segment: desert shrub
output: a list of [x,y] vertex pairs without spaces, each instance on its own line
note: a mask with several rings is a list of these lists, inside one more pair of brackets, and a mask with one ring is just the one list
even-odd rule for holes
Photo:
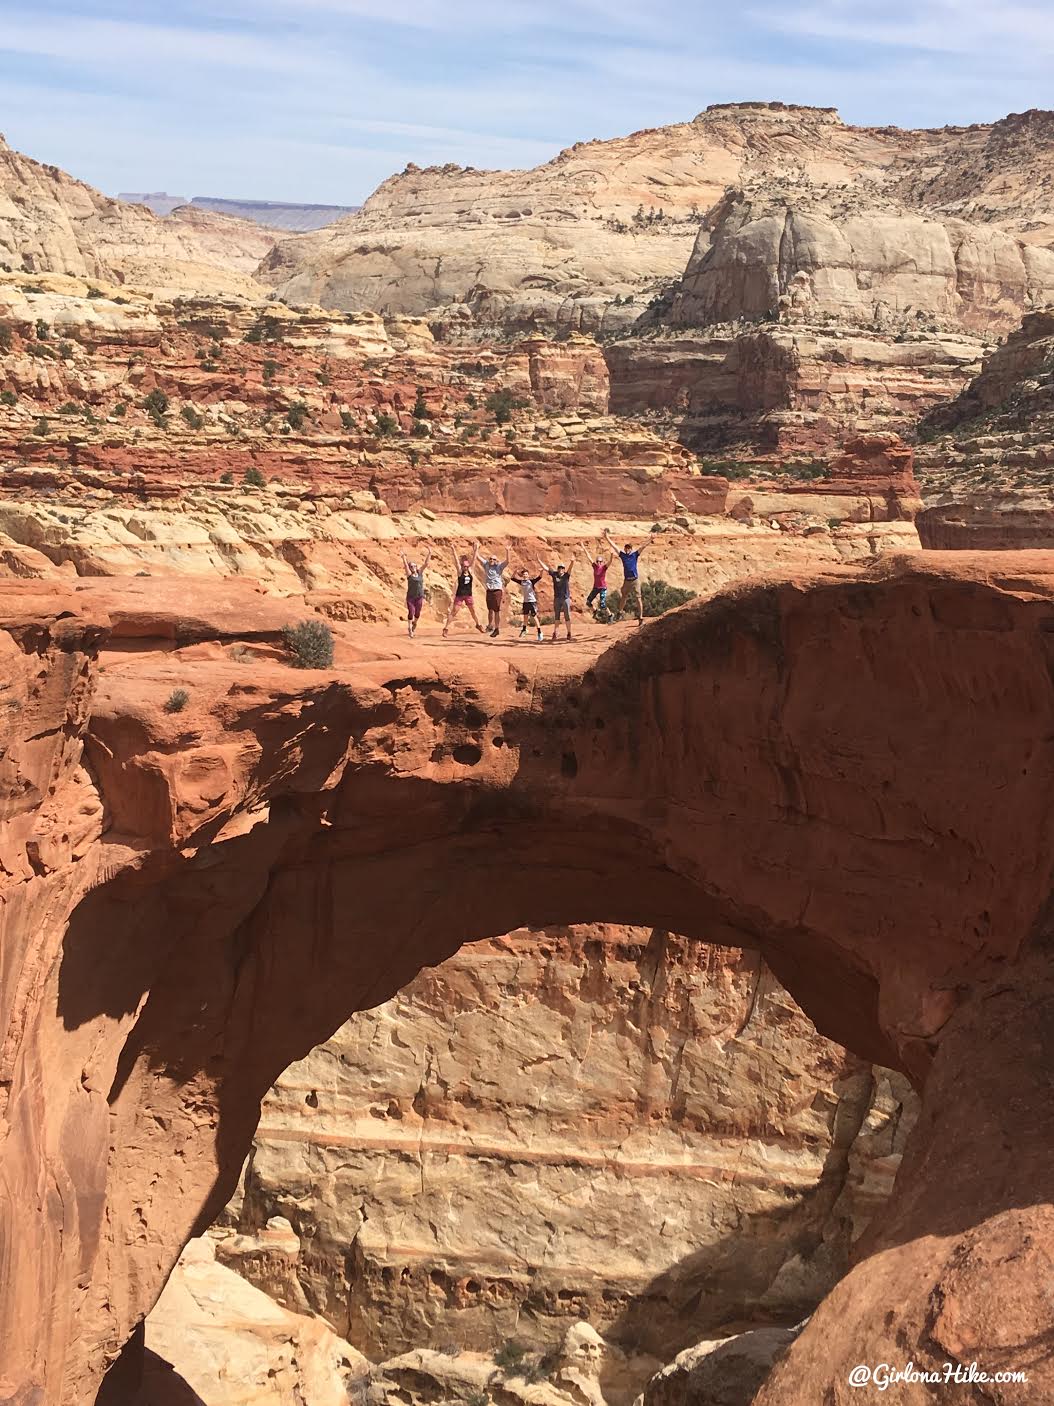
[[254,466],[252,466],[246,469],[243,478],[243,482],[248,486],[256,488],[262,488],[266,486],[266,479],[260,470]]
[[181,409],[181,416],[191,429],[197,430],[201,429],[205,423],[204,417],[190,405],[184,405]]
[[42,319],[37,319],[35,325],[36,336],[39,341],[45,341],[49,339],[50,331],[48,324]]
[[144,399],[142,405],[156,425],[162,425],[169,409],[169,398],[163,391],[155,387]]
[[90,286],[87,291],[87,299],[97,299],[105,297],[105,294],[99,289],[93,286]]
[[831,474],[828,465],[821,461],[814,460],[809,462],[801,463],[792,463],[787,465],[787,473],[801,481],[811,481],[828,478]]
[[442,1355],[454,1358],[460,1356],[462,1350],[458,1344],[453,1342],[447,1341],[440,1345],[439,1350]]
[[467,1406],[489,1406],[489,1398],[486,1392],[481,1390],[470,1394],[467,1399]]
[[74,354],[73,344],[68,341],[64,341],[58,345],[58,353],[64,359],[71,359]]
[[268,315],[260,318],[249,330],[243,339],[249,344],[274,343],[284,340],[284,330],[280,319],[273,316]]
[[58,413],[62,415],[76,415],[80,413],[80,408],[74,401],[67,401],[58,408]]
[[0,393],[0,404],[10,407],[17,404],[17,397],[15,393],[9,390]]
[[552,1369],[551,1364],[541,1357],[531,1360],[524,1365],[519,1374],[526,1384],[534,1384],[549,1379]]
[[126,415],[127,411],[127,403],[123,401],[117,401],[112,409],[111,414],[116,417],[122,417]]
[[412,435],[419,438],[429,437],[430,433],[427,424],[419,420],[414,420],[412,428]]
[[232,471],[227,470],[220,475],[219,482],[222,484],[233,484],[234,480]]
[[649,617],[656,617],[695,598],[696,593],[690,590],[674,587],[662,580],[647,580],[642,583],[641,590],[644,616]]
[[46,437],[50,431],[50,423],[46,416],[40,416],[37,421],[33,432],[36,437]]
[[278,370],[278,363],[271,359],[263,361],[262,373],[263,381],[268,384],[272,382]]
[[285,627],[282,632],[285,645],[291,656],[291,662],[295,667],[307,669],[324,669],[332,667],[334,652],[334,640],[331,628],[322,620],[310,619]]
[[418,421],[426,420],[431,418],[431,414],[428,409],[424,397],[424,388],[419,386],[416,393],[416,398],[412,412],[413,418]]
[[398,433],[400,429],[400,424],[396,417],[388,412],[382,412],[376,417],[375,434],[380,438],[390,437]]
[[514,1340],[510,1339],[505,1341],[494,1355],[494,1362],[496,1366],[505,1371],[513,1371],[521,1365],[527,1354],[527,1350],[524,1345]]
[[318,384],[323,387],[328,387],[331,383],[331,375],[327,370],[323,369],[315,372],[315,377]]
[[344,410],[340,412],[341,425],[344,429],[349,431],[357,428],[357,422],[354,414],[349,411]]
[[302,429],[308,418],[308,410],[305,403],[297,401],[286,411],[286,419],[289,426],[296,431]]
[[13,342],[12,334],[9,328],[5,326],[0,326],[0,352],[10,352],[12,348]]
[[495,422],[499,425],[510,423],[513,411],[523,407],[523,402],[515,397],[509,389],[503,389],[491,393],[486,400],[486,409],[494,415]]
[[163,706],[166,713],[174,714],[183,711],[189,701],[190,696],[187,690],[182,688],[177,688],[171,693]]

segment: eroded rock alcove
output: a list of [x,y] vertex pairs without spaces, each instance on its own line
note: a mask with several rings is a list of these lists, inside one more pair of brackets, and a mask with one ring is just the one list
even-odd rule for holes
[[[462,942],[516,927],[592,921],[653,925],[707,941],[756,948],[821,1029],[862,1056],[906,1071],[923,1089],[923,1111],[886,1218],[763,1389],[759,1401],[852,1400],[847,1371],[860,1360],[978,1360],[990,1370],[1023,1366],[1040,1394],[1049,1376],[1043,1295],[1050,1268],[1047,912],[1051,886],[1053,578],[1042,554],[889,562],[868,578],[847,571],[747,588],[676,614],[595,659],[465,649],[397,659],[361,631],[342,634],[337,671],[314,677],[232,656],[231,644],[273,639],[289,607],[235,591],[168,594],[159,583],[3,586],[9,742],[4,753],[4,1302],[10,1306],[0,1377],[8,1400],[86,1403],[156,1297],[184,1241],[211,1222],[233,1189],[267,1086],[354,1010],[376,1004]],[[177,682],[191,692],[192,710],[167,714],[162,706]]]

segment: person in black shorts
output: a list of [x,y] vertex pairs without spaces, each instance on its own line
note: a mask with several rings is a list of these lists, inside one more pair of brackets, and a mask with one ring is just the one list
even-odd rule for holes
[[551,643],[557,640],[557,633],[561,620],[565,621],[567,641],[571,639],[570,594],[571,582],[570,575],[575,562],[575,553],[571,552],[567,565],[559,564],[555,569],[542,562],[538,562],[543,571],[549,575],[552,581],[554,593],[554,622]]
[[529,624],[533,624],[536,630],[538,643],[544,638],[539,618],[536,588],[542,577],[530,577],[526,569],[522,567],[510,577],[520,588],[522,596],[522,612],[523,622],[520,634],[520,639],[525,635]]
[[463,607],[467,609],[478,632],[483,633],[484,629],[477,616],[473,598],[474,571],[480,548],[479,543],[475,542],[473,556],[464,554],[460,556],[451,548],[456,572],[455,593],[442,631],[443,637],[447,636],[451,624],[458,610]]

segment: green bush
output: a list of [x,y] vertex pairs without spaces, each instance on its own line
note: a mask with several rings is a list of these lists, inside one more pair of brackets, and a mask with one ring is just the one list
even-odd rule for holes
[[50,431],[50,423],[46,416],[40,416],[37,421],[33,432],[36,437],[46,437]]
[[232,471],[227,470],[220,475],[219,482],[228,485],[233,484],[234,480]]
[[376,417],[375,430],[377,437],[384,438],[396,435],[400,430],[400,424],[396,417],[388,412],[382,412]]
[[11,407],[17,404],[17,397],[15,393],[9,390],[0,393],[0,404]]
[[144,399],[142,405],[156,425],[162,425],[168,412],[170,403],[167,395],[158,388],[154,388]]
[[266,479],[260,470],[254,466],[252,466],[246,469],[243,478],[243,482],[248,486],[256,488],[262,488],[266,486]]
[[127,411],[127,403],[123,401],[119,401],[114,404],[111,414],[116,417],[122,417],[126,415]]
[[332,667],[334,654],[334,637],[329,625],[318,619],[308,619],[294,626],[286,626],[282,631],[284,643],[291,656],[291,662],[295,667],[307,669],[324,669]]
[[9,328],[5,326],[0,326],[0,352],[10,352],[12,348],[13,342],[12,334]]
[[39,341],[45,341],[49,339],[50,331],[48,324],[42,319],[37,319],[35,326],[36,336]]
[[171,693],[163,706],[166,713],[172,714],[182,712],[189,700],[190,695],[187,690],[182,688],[177,688]]
[[86,297],[89,299],[95,299],[104,298],[105,294],[99,289],[93,286],[88,288]]
[[345,430],[352,430],[358,428],[355,415],[348,411],[340,411],[340,418],[342,426]]
[[412,412],[413,418],[418,421],[426,420],[431,418],[431,414],[428,409],[424,397],[424,388],[419,386],[416,393],[416,398]]
[[663,580],[647,580],[642,583],[641,591],[644,616],[651,618],[659,616],[674,608],[685,604],[696,597],[696,592],[671,586]]
[[261,318],[249,330],[244,337],[244,341],[251,344],[274,343],[284,340],[284,330],[280,319],[269,315]]
[[265,384],[269,384],[273,381],[278,369],[278,364],[273,360],[269,359],[264,361],[262,369],[262,376]]
[[205,422],[204,417],[190,405],[184,405],[181,409],[181,416],[191,429],[199,430],[204,426]]
[[286,418],[289,427],[298,431],[302,429],[308,418],[308,409],[305,403],[298,401],[288,408]]
[[486,400],[486,409],[494,415],[495,422],[499,425],[507,424],[511,421],[514,410],[522,408],[523,402],[515,397],[509,389],[503,389],[491,393]]
[[58,413],[62,415],[77,415],[81,413],[80,407],[75,402],[67,401],[58,408]]

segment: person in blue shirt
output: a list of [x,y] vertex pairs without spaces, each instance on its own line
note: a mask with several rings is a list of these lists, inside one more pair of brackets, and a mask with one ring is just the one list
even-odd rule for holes
[[624,579],[621,597],[621,610],[625,615],[631,601],[635,603],[635,609],[638,626],[643,623],[643,606],[639,573],[639,558],[651,543],[645,542],[635,550],[630,543],[626,543],[623,549],[619,549],[608,530],[604,535],[608,544],[621,560],[624,573]]

